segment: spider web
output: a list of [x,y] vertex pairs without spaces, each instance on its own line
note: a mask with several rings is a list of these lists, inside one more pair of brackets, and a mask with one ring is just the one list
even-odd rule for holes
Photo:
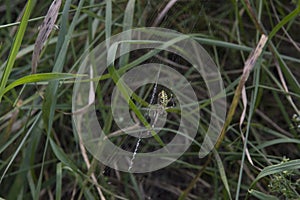
[[[160,2],[159,6],[157,6],[156,1],[151,0],[147,0],[143,13],[143,16],[147,16],[147,25],[151,26],[155,25],[160,27],[169,28],[173,29],[173,25],[172,18],[175,12],[181,9],[181,5],[178,5],[178,3],[185,3],[178,1],[167,11],[163,9],[166,7],[166,1]],[[146,141],[144,143],[143,140],[148,140],[141,137],[142,133],[140,133],[138,137],[134,138],[128,135],[125,136],[117,145],[123,149],[127,151],[133,152],[133,156],[130,161],[129,160],[130,164],[128,170],[129,172],[134,164],[135,157],[138,152],[145,152],[147,148],[145,145],[151,143]],[[148,86],[148,93],[140,94],[145,97],[142,99],[147,99],[150,90],[150,100],[148,99],[149,106],[157,104],[158,94],[160,90],[161,92],[160,86],[161,87],[158,83],[159,76],[160,74],[160,70],[157,74],[157,78],[155,84]],[[189,29],[192,33],[199,19],[194,19],[192,23],[190,24],[190,28],[182,27],[186,30]],[[172,55],[170,58],[173,62],[174,65],[180,68],[180,64],[176,65],[176,56]],[[160,60],[160,56],[155,58],[151,58],[148,62],[156,62]],[[146,111],[146,118],[149,113],[149,108],[139,108]],[[201,18],[202,7],[199,12],[198,18]],[[112,152],[111,158],[113,159],[114,155]],[[187,11],[182,11],[188,13],[188,9]],[[143,145],[145,148],[141,148]],[[156,124],[151,124],[154,125]]]

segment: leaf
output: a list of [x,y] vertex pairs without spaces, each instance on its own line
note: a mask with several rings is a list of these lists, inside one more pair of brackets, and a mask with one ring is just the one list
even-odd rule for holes
[[56,167],[56,199],[59,200],[61,199],[62,187],[62,164],[61,162],[57,164]]
[[250,188],[251,190],[256,183],[260,179],[266,176],[285,171],[291,170],[300,169],[300,159],[296,159],[298,160],[287,161],[289,162],[283,162],[278,164],[265,167],[258,175],[251,185]]
[[63,73],[43,73],[39,74],[34,74],[26,76],[23,77],[15,81],[7,86],[0,94],[0,98],[7,92],[15,87],[23,84],[32,83],[43,81],[57,80],[61,80],[75,78],[81,75],[76,74],[64,73]]
[[250,190],[249,193],[255,197],[261,200],[266,200],[264,199],[273,200],[278,200],[278,198],[272,195],[269,195],[256,190]]
[[69,167],[74,171],[78,171],[78,169],[71,159],[69,158],[67,154],[66,155],[62,148],[55,144],[55,143],[52,139],[51,137],[50,140],[51,147],[53,151],[53,152],[58,159],[64,164]]
[[[134,11],[135,0],[129,0],[128,2],[124,13],[123,28],[122,40],[130,40],[131,38],[131,31],[133,23]],[[120,55],[122,55],[120,58],[119,65],[122,66],[126,65],[128,62],[129,58],[129,54],[123,54],[126,53],[130,50],[130,44],[126,43],[121,43],[120,48]],[[126,34],[123,33],[126,31]]]
[[[13,43],[4,72],[1,79],[0,86],[0,93],[3,92],[4,89],[13,66],[18,52],[22,42],[23,38],[28,22],[33,5],[33,1],[31,0],[29,0],[26,6],[26,8],[23,16],[16,36]],[[1,101],[1,95],[0,97],[0,103]]]
[[229,187],[228,181],[225,170],[224,166],[220,157],[217,151],[215,149],[213,150],[214,154],[217,164],[219,170],[220,176],[225,188],[227,193],[229,197],[229,199],[232,199]]
[[112,4],[111,0],[106,0],[106,5],[105,22],[105,31],[106,45],[107,49],[109,49],[111,33],[112,21]]

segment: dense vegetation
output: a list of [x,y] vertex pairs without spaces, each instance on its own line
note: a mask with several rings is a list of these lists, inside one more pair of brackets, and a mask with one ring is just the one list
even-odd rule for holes
[[[300,109],[300,33],[300,1],[260,0],[221,1],[191,0],[166,1],[154,0],[117,0],[111,1],[83,0],[77,1],[63,0],[56,23],[60,30],[53,29],[42,50],[37,67],[37,74],[32,75],[32,55],[40,27],[52,1],[45,1],[3,0],[0,5],[0,185],[0,197],[8,199],[166,199],[300,199]],[[207,95],[207,89],[201,76],[194,71],[190,71],[191,65],[185,60],[174,55],[163,52],[144,61],[145,63],[153,61],[171,65],[191,83],[199,100],[201,120],[195,141],[179,159],[166,167],[149,173],[131,173],[119,171],[106,166],[93,157],[82,145],[80,136],[74,128],[72,117],[79,113],[72,113],[72,96],[75,77],[84,56],[91,49],[109,37],[131,28],[148,27],[152,26],[170,29],[188,35],[201,44],[215,62],[222,76],[227,97],[227,105],[226,110],[233,113],[233,117],[225,127],[224,137],[220,137],[217,149],[204,158],[199,159],[198,152],[210,118],[210,100]],[[155,92],[155,84],[150,84],[133,91],[144,100],[132,97],[134,103],[139,106],[146,102],[145,108],[149,104],[162,104],[168,108],[166,130],[159,133],[164,143],[168,143],[172,138],[168,130],[177,130],[179,121],[180,113],[176,112],[178,101],[169,88],[158,85]],[[113,75],[117,73],[116,69],[108,69],[103,73],[109,75],[99,81],[100,86],[96,90],[96,101],[95,106],[99,122],[107,135],[115,133],[119,130],[113,119],[111,104],[113,91],[115,87]],[[246,94],[246,104],[240,96],[238,103],[233,101],[233,97],[240,92],[237,87],[241,78],[247,58],[256,47],[262,34],[268,35],[269,40],[260,55],[245,84]],[[126,151],[134,151],[138,139],[121,134],[111,140]],[[139,151],[152,151],[158,148],[156,138],[141,140]],[[148,51],[138,51],[126,60],[125,65],[134,62]],[[237,109],[229,108],[232,102],[237,104]],[[245,118],[242,114],[245,107],[247,108]],[[116,65],[117,70],[124,65]],[[155,102],[150,102],[153,94]]]

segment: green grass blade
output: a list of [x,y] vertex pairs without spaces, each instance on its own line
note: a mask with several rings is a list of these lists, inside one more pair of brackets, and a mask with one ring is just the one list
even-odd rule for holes
[[111,66],[107,68],[113,80],[116,84],[119,90],[125,99],[128,99],[128,103],[131,110],[132,109],[138,118],[142,123],[151,133],[155,139],[162,147],[165,146],[165,145],[161,139],[155,132],[142,114],[131,99],[130,98],[129,94],[131,93],[130,90],[130,89],[120,78],[118,73],[116,69],[112,66]]
[[[297,80],[294,76],[290,71],[285,63],[282,58],[282,57],[277,50],[277,48],[272,44],[271,44],[274,51],[279,62],[281,69],[286,77],[287,80],[293,89],[296,93],[300,93],[300,86]],[[292,20],[299,15],[300,11],[300,7],[299,2],[297,6],[291,13],[290,13],[281,20],[272,30],[269,35],[269,40],[271,40],[275,35],[284,25]]]
[[107,39],[106,42],[107,42],[106,44],[106,48],[109,49],[109,47],[110,41],[108,40],[111,36],[112,19],[112,1],[110,0],[106,0],[106,5],[105,22],[105,38]]
[[260,200],[267,200],[265,199],[272,200],[278,200],[278,198],[272,195],[269,195],[256,190],[253,190],[253,189],[248,192],[255,197]]
[[56,191],[55,189],[56,193],[56,200],[60,200],[61,199],[62,183],[62,163],[58,163],[57,165],[56,172]]
[[216,160],[220,175],[221,179],[223,183],[227,193],[229,197],[229,199],[232,199],[229,187],[228,180],[226,175],[224,166],[220,157],[217,151],[216,150],[212,150],[214,151],[214,156]]
[[[31,12],[33,5],[34,0],[28,0],[25,11],[20,24],[18,31],[13,43],[7,63],[1,78],[0,87],[0,92],[2,92],[7,84],[8,78],[12,70],[16,57],[21,45],[25,32],[28,22]],[[2,97],[0,95],[0,103],[1,101]]]
[[42,73],[40,74],[33,74],[25,76],[13,82],[6,87],[0,94],[0,100],[5,93],[18,86],[21,85],[29,83],[33,83],[45,81],[58,80],[63,80],[68,79],[75,78],[79,75],[67,73]]
[[[135,0],[129,0],[126,7],[124,14],[123,27],[123,31],[127,31],[127,35],[123,34],[124,37],[121,39],[126,40],[132,39],[131,38],[131,31],[128,30],[132,29],[134,12]],[[128,52],[128,51],[130,48],[130,44],[126,43],[122,43],[120,49],[120,55],[122,55],[120,58],[120,67],[121,67],[127,64],[129,59],[129,54],[125,54],[123,55],[124,52]]]
[[286,16],[273,28],[268,37],[270,41],[275,35],[283,26],[294,18],[298,16],[300,12],[300,5],[298,5],[293,11]]
[[254,181],[252,183],[250,187],[250,189],[253,188],[256,183],[262,178],[266,176],[278,173],[285,171],[291,170],[295,170],[300,169],[300,159],[295,159],[297,160],[293,160],[285,162],[278,164],[265,167],[258,175]]
[[55,144],[57,143],[53,142],[55,141],[50,138],[50,141],[51,147],[53,151],[53,152],[60,161],[64,164],[72,169],[72,170],[77,171],[78,168],[76,166],[69,157],[70,156],[66,155],[62,148]]

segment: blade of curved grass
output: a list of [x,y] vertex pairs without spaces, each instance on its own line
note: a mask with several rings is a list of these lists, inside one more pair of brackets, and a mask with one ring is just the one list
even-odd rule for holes
[[279,144],[288,143],[300,144],[300,140],[299,139],[285,138],[281,138],[279,139],[275,139],[268,141],[265,142],[257,146],[257,149],[261,149],[271,146]]
[[258,175],[255,180],[254,180],[250,186],[250,189],[252,189],[257,182],[262,178],[266,176],[278,173],[285,171],[294,170],[300,169],[300,159],[295,159],[297,160],[286,161],[288,162],[283,162],[278,164],[265,167]]
[[59,160],[65,165],[71,168],[74,172],[79,171],[79,170],[76,165],[77,164],[74,164],[72,160],[68,157],[62,149],[62,148],[57,145],[56,144],[53,140],[54,139],[50,138],[50,144],[53,151],[53,152],[58,159]]
[[250,190],[249,189],[249,193],[255,197],[260,200],[267,200],[265,199],[272,200],[278,200],[278,198],[272,195],[269,195],[256,190],[252,190],[254,189]]
[[6,87],[5,88],[0,94],[0,98],[7,92],[12,89],[20,85],[26,84],[28,83],[32,83],[44,81],[58,80],[62,80],[74,78],[75,78],[81,75],[66,73],[42,73],[40,74],[34,74],[25,76],[13,82]]
[[229,199],[232,199],[230,191],[228,182],[224,167],[221,159],[217,151],[215,149],[213,150],[214,156],[216,160],[220,175],[220,177],[223,183],[227,193],[229,197]]
[[269,40],[271,40],[275,35],[283,26],[294,18],[297,17],[300,12],[300,3],[298,3],[297,7],[280,21],[272,30],[269,35]]
[[[8,59],[7,63],[1,78],[0,87],[0,92],[2,92],[7,84],[8,78],[12,70],[16,57],[22,42],[28,22],[34,2],[33,0],[28,0],[25,11],[20,24],[18,31],[13,43]],[[1,101],[2,97],[0,95],[0,103]]]

